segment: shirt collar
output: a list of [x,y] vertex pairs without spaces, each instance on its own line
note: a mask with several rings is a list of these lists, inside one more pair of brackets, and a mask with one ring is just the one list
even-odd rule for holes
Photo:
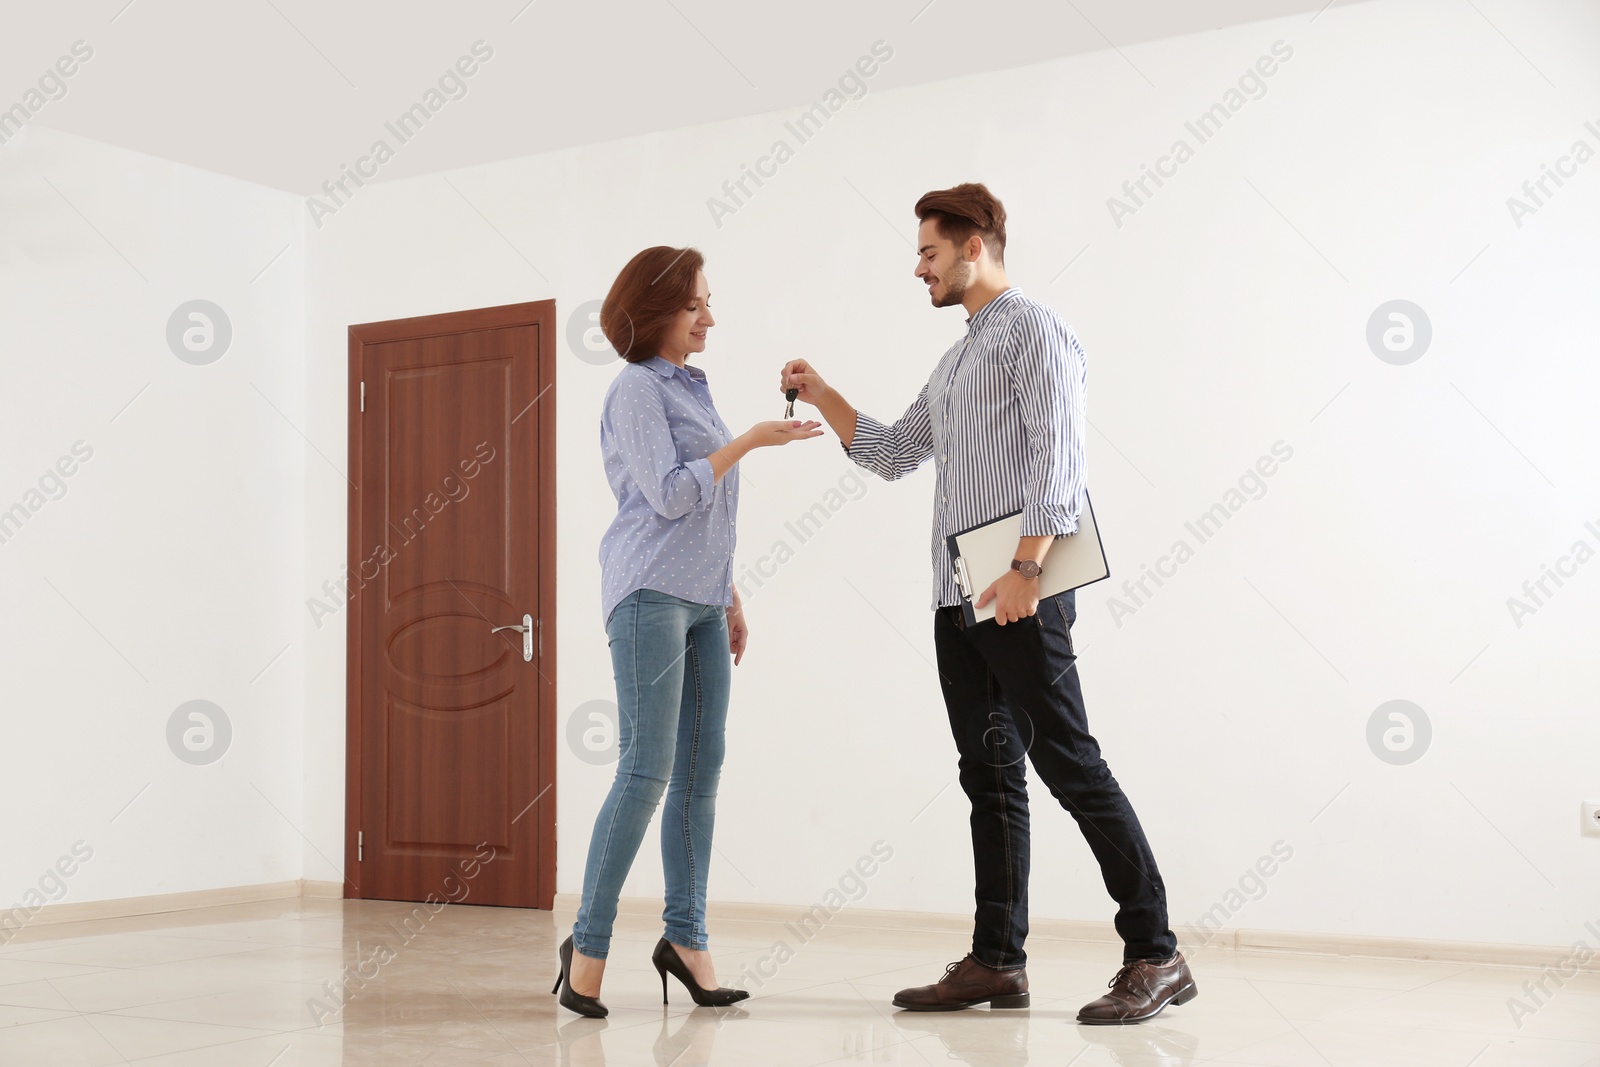
[[1011,286],[998,295],[974,315],[967,320],[969,329],[985,323],[1001,305],[1010,303],[1014,300],[1022,298],[1022,291],[1017,286]]
[[706,380],[705,372],[699,368],[686,365],[682,368],[660,356],[640,361],[641,365],[649,367],[663,378],[672,378],[681,370],[691,379],[702,383]]

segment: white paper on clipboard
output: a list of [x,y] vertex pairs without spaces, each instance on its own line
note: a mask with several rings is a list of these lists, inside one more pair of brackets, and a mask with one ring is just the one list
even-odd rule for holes
[[[962,608],[968,625],[993,619],[995,614],[994,600],[981,609],[974,608],[974,599],[1010,569],[1021,534],[1021,511],[948,537],[948,547],[958,586],[963,598]],[[1109,570],[1089,497],[1086,490],[1077,530],[1074,534],[1057,537],[1051,546],[1038,579],[1040,599],[1108,578]]]

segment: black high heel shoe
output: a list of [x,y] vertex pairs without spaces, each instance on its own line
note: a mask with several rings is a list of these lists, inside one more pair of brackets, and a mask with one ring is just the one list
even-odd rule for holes
[[667,985],[666,976],[669,972],[682,983],[697,1006],[725,1007],[748,998],[749,994],[744,990],[721,987],[709,990],[699,986],[673,945],[662,937],[652,953],[652,961],[661,978],[663,987],[663,1004],[667,1003]]
[[561,967],[561,971],[552,992],[553,995],[559,992],[559,1003],[564,1007],[580,1015],[592,1018],[601,1018],[608,1015],[608,1008],[596,998],[576,993],[572,988],[569,977],[573,950],[573,940],[570,936],[560,945],[558,951]]

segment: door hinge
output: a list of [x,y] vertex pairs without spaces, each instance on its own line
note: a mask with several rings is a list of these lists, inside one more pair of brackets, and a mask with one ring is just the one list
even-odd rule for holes
[[358,831],[358,863],[363,860],[364,843],[362,831]]
[[365,405],[365,384],[363,380],[360,384],[360,411],[364,413]]

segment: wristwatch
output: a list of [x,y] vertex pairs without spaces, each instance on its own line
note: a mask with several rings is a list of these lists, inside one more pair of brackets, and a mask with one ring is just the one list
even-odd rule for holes
[[1021,576],[1026,579],[1034,579],[1038,577],[1042,569],[1038,562],[1031,560],[1022,560],[1012,559],[1011,568],[1020,572]]

